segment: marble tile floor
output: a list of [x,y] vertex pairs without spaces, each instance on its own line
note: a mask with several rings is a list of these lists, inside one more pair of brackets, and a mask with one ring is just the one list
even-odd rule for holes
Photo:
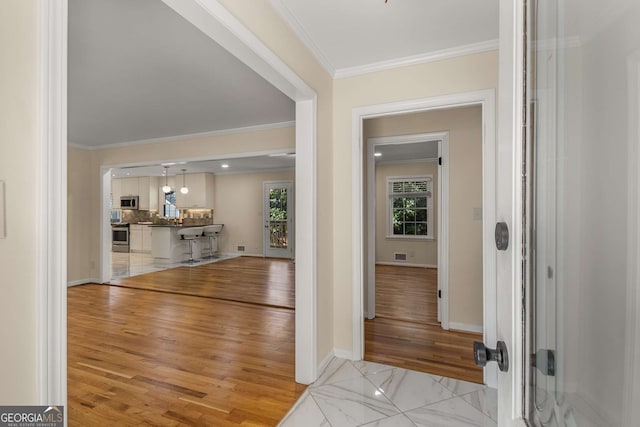
[[356,362],[334,358],[316,383],[311,384],[291,410],[280,423],[280,427],[316,426],[329,427],[373,426],[382,427],[420,427],[424,426],[455,427],[477,426],[486,427],[496,427],[497,391],[482,385],[364,361]]
[[235,257],[231,256],[222,255],[212,259],[204,259],[197,263],[190,264],[179,262],[169,262],[153,258],[149,253],[122,253],[112,252],[111,275],[113,279],[131,277],[143,274],[165,270],[177,267],[192,267],[220,261],[226,259]]

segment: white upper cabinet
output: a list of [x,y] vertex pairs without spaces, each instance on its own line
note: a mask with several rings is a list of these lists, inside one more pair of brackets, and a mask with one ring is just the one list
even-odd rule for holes
[[140,210],[158,210],[159,206],[159,188],[164,182],[160,183],[160,177],[145,177],[113,178],[111,184],[112,188],[111,192],[113,200],[113,208],[120,208],[120,196],[139,196],[139,202],[138,206]]
[[112,209],[119,209],[120,207],[120,198],[122,195],[121,184],[121,179],[112,179],[111,185],[112,205]]
[[185,183],[189,190],[188,194],[183,194],[179,191],[182,184],[182,177],[176,177],[176,204],[178,208],[199,208],[214,209],[214,190],[215,180],[214,175],[207,173],[198,173],[196,174],[187,174],[185,177]]
[[139,209],[144,210],[150,210],[150,196],[149,192],[150,184],[149,185],[150,177],[137,177],[138,183],[138,191],[137,195],[139,196]]
[[135,177],[131,178],[124,178],[120,179],[121,183],[121,195],[126,196],[139,196],[139,178]]

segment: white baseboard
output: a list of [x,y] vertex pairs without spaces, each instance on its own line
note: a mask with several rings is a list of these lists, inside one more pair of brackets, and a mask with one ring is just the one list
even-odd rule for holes
[[402,262],[376,262],[376,265],[381,265],[398,266],[411,267],[428,268],[437,269],[437,265],[427,264],[408,263]]
[[327,367],[335,357],[334,351],[332,349],[318,365],[317,368],[317,377],[319,378],[323,373]]
[[99,279],[95,278],[90,278],[88,279],[84,279],[73,281],[71,281],[67,283],[67,287],[71,287],[91,283],[95,283],[100,284],[101,282]]
[[449,322],[449,330],[457,330],[467,332],[479,333],[483,333],[484,329],[482,325],[478,325],[468,324],[463,323]]
[[354,360],[353,356],[353,352],[350,350],[341,349],[337,349],[333,348],[333,354],[338,358],[350,360]]

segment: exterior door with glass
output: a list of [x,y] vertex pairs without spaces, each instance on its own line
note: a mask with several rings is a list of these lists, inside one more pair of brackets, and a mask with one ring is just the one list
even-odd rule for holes
[[286,258],[293,258],[293,189],[293,183],[290,181],[280,181],[276,182],[263,182],[263,212],[264,234],[264,255],[267,257]]

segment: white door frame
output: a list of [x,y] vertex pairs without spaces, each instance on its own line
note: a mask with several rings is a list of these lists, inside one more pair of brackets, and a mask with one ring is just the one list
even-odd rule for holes
[[[523,212],[522,199],[523,195],[522,172],[523,108],[525,104],[523,88],[524,74],[524,1],[500,0],[499,7],[499,40],[498,133],[496,157],[496,209],[497,221],[505,222],[509,228],[509,247],[504,251],[496,251],[496,263],[498,322],[497,337],[506,344],[510,362],[509,371],[498,375],[498,426],[527,426],[523,418],[523,409],[524,375],[528,372],[524,364],[524,333],[522,325],[523,312],[522,269],[522,239],[523,227],[522,218]],[[489,342],[491,348],[495,348],[497,341]]]
[[367,139],[367,213],[367,232],[368,236],[367,261],[367,299],[365,317],[372,320],[375,316],[375,291],[376,287],[375,270],[376,263],[375,259],[376,231],[376,208],[377,204],[375,186],[375,147],[382,145],[388,145],[407,144],[434,141],[438,141],[438,155],[442,160],[442,164],[438,169],[438,218],[437,247],[438,289],[443,297],[437,299],[438,307],[438,319],[444,329],[449,329],[448,320],[448,193],[448,142],[449,136],[448,132],[429,133],[383,137],[375,137]]
[[288,250],[278,249],[278,251],[287,252],[283,258],[294,258],[294,248],[293,244],[295,239],[295,230],[294,211],[293,207],[295,202],[295,198],[293,181],[289,180],[279,180],[277,181],[263,181],[263,225],[265,226],[265,230],[263,230],[263,251],[264,257],[270,257],[267,254],[270,249],[270,245],[269,234],[266,230],[266,225],[269,218],[269,212],[266,193],[267,188],[279,185],[288,189],[287,210],[287,238],[289,242]]
[[[484,307],[483,322],[484,343],[495,347],[496,337],[496,319],[495,252],[493,244],[493,229],[495,222],[495,161],[496,157],[495,122],[495,90],[490,89],[479,91],[448,95],[423,99],[368,106],[352,109],[352,228],[353,266],[352,270],[353,308],[353,358],[360,361],[364,355],[364,307],[363,303],[365,264],[363,256],[365,252],[363,240],[363,152],[364,146],[362,129],[364,120],[378,117],[398,115],[417,112],[474,105],[482,105],[483,147],[483,277],[484,289],[483,303]],[[484,382],[491,387],[497,387],[497,367],[490,363],[484,370]]]
[[[38,360],[37,384],[41,404],[67,405],[67,390],[66,349],[67,345],[66,312],[66,275],[67,253],[66,230],[67,171],[66,162],[67,140],[67,33],[68,0],[44,0],[38,2],[41,66],[39,70],[40,137],[41,169],[37,199],[42,219],[38,225],[42,239],[38,256],[38,295],[39,317],[37,322]],[[305,167],[296,168],[296,210],[300,215],[295,245],[301,251],[296,263],[295,362],[295,378],[298,383],[309,384],[317,378],[317,310],[316,306],[317,268],[317,189],[316,142],[317,94],[249,30],[215,0],[166,0],[167,4],[296,102],[296,160]]]
[[[38,98],[39,108],[39,147],[37,159],[38,164],[37,173],[39,191],[37,195],[39,215],[38,227],[37,279],[38,317],[36,326],[38,371],[36,375],[39,405],[67,405],[67,302],[66,298],[67,266],[67,29],[67,0],[38,1],[40,56]],[[65,425],[68,414],[65,410]]]

